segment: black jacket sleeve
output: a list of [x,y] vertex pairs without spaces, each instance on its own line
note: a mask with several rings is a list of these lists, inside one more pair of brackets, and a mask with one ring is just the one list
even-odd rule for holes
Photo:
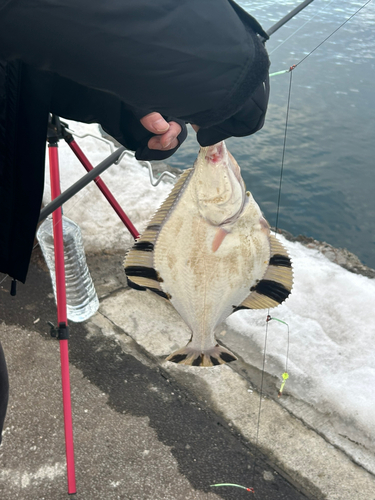
[[139,122],[139,117],[156,110],[169,120],[180,120],[183,130],[181,142],[186,131],[184,123],[194,123],[200,126],[198,140],[203,145],[211,144],[231,135],[250,135],[262,126],[268,99],[267,80],[269,60],[260,36],[268,38],[257,21],[229,0],[0,0],[0,62],[0,115],[0,230],[2,241],[0,248],[0,272],[6,272],[20,280],[25,280],[43,194],[44,158],[48,112],[87,123],[99,122],[106,131],[129,149],[135,150],[138,158],[165,157],[162,152],[149,152],[147,143],[151,135]]
[[237,113],[261,83],[266,80],[269,64],[267,53],[257,33],[267,37],[257,21],[230,0],[58,0],[34,0],[12,1],[0,0],[0,59],[19,59],[37,69],[54,73],[86,87],[113,94],[129,108],[144,110],[144,114],[153,111],[207,128],[223,122]]
[[[137,159],[148,160],[162,160],[172,155],[176,149],[166,151],[148,150],[147,143],[153,134],[146,130],[139,121],[147,113],[143,111],[134,109],[119,99],[116,95],[90,88],[51,73],[51,90],[50,111],[58,116],[77,121],[83,121],[87,123],[100,123],[103,129],[128,149],[136,152]],[[182,131],[178,137],[180,144],[184,141],[187,135],[186,125],[182,120],[169,116],[163,116],[168,122],[174,121],[180,124]]]

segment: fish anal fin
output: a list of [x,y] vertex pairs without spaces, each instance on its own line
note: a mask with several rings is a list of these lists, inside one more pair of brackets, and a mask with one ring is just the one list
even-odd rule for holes
[[271,234],[269,237],[270,241],[270,243],[271,257],[276,254],[280,254],[289,257],[287,252],[283,245],[282,244],[275,236]]
[[280,303],[262,294],[258,293],[254,291],[239,305],[241,306],[236,307],[233,312],[243,309],[264,309],[277,307]]
[[263,309],[276,307],[284,301],[290,295],[293,284],[293,273],[291,261],[287,252],[281,243],[277,240],[275,236],[270,235],[270,243],[271,251],[269,264],[263,278],[252,287],[249,295],[238,307],[234,307],[234,312],[241,309]]
[[204,350],[198,350],[191,347],[187,346],[176,351],[167,357],[166,360],[179,364],[182,364],[190,366],[210,367],[231,362],[237,359],[235,355],[229,350],[222,346],[217,345],[210,349]]

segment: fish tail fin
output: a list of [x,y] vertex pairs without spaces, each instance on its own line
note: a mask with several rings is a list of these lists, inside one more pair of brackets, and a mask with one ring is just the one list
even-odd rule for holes
[[217,344],[217,345],[210,349],[204,350],[200,350],[190,347],[189,344],[187,346],[176,351],[167,357],[166,360],[176,363],[192,366],[199,366],[208,367],[228,363],[237,359],[231,351]]

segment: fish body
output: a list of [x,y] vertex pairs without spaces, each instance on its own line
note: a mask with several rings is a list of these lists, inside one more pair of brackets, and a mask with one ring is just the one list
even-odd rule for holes
[[169,300],[192,331],[192,338],[187,346],[170,355],[167,359],[179,363],[200,366],[210,366],[236,360],[235,356],[227,349],[217,344],[214,333],[217,326],[232,313],[241,308],[266,308],[276,306],[289,295],[292,284],[292,273],[290,260],[281,244],[270,233],[269,227],[251,193],[247,191],[237,163],[222,142],[216,145],[200,149],[194,168],[184,172],[169,196],[150,222],[144,233],[129,252],[125,260],[125,270],[129,285],[140,290],[149,289]]

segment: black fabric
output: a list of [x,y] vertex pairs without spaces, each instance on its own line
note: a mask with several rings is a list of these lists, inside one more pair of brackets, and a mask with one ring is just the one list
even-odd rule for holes
[[2,432],[5,418],[7,409],[9,394],[9,384],[7,368],[4,354],[3,349],[0,342],[0,444],[2,440]]
[[1,115],[3,119],[0,126],[0,235],[1,239],[0,252],[0,272],[7,273],[21,281],[25,281],[37,223],[40,211],[43,191],[46,135],[46,125],[48,118],[49,105],[48,101],[49,75],[37,71],[19,62],[14,62],[0,66],[0,73],[4,85],[0,100]]
[[267,95],[262,84],[267,79],[269,63],[266,51],[258,35],[266,35],[257,21],[230,0],[73,0],[0,0],[0,122],[0,270],[25,282],[42,197],[46,133],[48,112],[86,123],[99,122],[106,132],[143,159],[166,158],[175,152],[148,150],[147,143],[152,135],[139,123],[139,118],[151,112],[158,112],[168,119],[180,120],[183,130],[179,138],[181,144],[186,133],[185,123],[195,123],[201,127],[197,138],[202,145],[213,143],[231,135],[250,135],[262,126],[267,105]]
[[7,2],[0,0],[0,59],[19,59],[37,69],[53,72],[87,87],[110,92],[129,105],[147,112],[156,111],[166,116],[173,116],[203,127],[211,126],[231,116],[240,108],[242,103],[267,76],[269,62],[265,49],[256,34],[256,30],[264,32],[253,18],[227,0],[74,0],[28,0]]
[[[247,74],[244,79],[242,74],[235,85],[229,90],[220,103],[210,111],[209,116],[205,111],[193,114],[186,118],[190,123],[194,123],[204,128],[211,127],[228,119],[241,110],[244,105],[249,98],[268,77],[269,61],[267,53],[263,44],[260,40],[256,33],[247,26],[245,28],[251,48],[251,58],[249,58],[246,65],[243,69],[243,74]],[[246,118],[252,121],[251,114]]]
[[238,112],[228,119],[217,125],[207,128],[201,128],[197,134],[197,140],[201,146],[208,146],[226,139],[232,136],[240,137],[245,136],[252,135],[263,127],[269,98],[269,78],[264,82],[259,85],[259,86]]
[[228,0],[232,7],[235,11],[241,20],[256,33],[260,35],[264,40],[268,40],[269,36],[266,31],[264,31],[262,27],[257,20],[253,17],[241,7],[237,4],[236,4],[234,0]]
[[126,104],[113,94],[102,92],[95,89],[89,88],[55,74],[52,77],[50,110],[55,114],[64,118],[89,123],[100,123],[104,131],[110,135],[127,148],[136,152],[136,158],[140,160],[163,160],[169,157],[174,153],[187,137],[187,129],[184,121],[174,117],[163,116],[167,122],[174,121],[180,125],[182,130],[178,137],[179,146],[171,150],[166,151],[150,150],[147,145],[149,139],[155,135],[145,129],[140,122],[140,118],[146,115],[148,111],[138,109]]

